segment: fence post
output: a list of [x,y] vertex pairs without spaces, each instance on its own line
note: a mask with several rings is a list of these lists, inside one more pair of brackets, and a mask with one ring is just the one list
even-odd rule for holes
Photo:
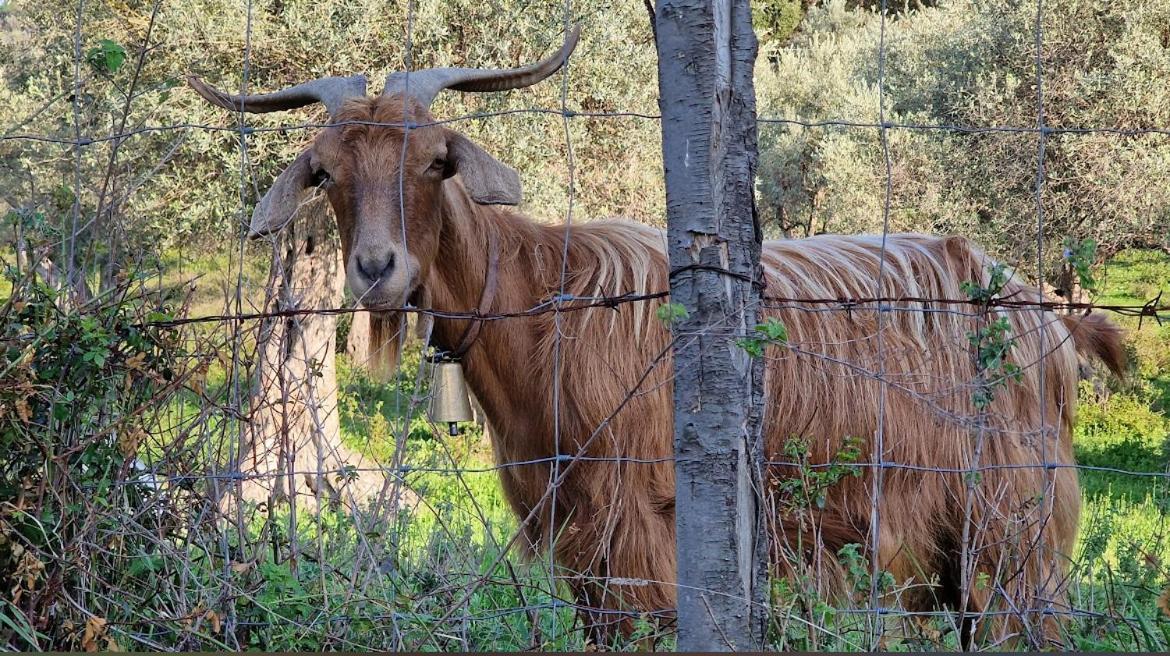
[[756,51],[749,0],[659,0],[655,15],[666,183],[671,300],[686,309],[686,316],[674,324],[674,412],[679,651],[722,651],[763,647],[765,563],[759,519],[758,470],[762,457],[760,422],[763,394],[763,365],[736,345],[736,340],[753,331],[760,297],[760,234],[753,193],[757,140],[753,69]]

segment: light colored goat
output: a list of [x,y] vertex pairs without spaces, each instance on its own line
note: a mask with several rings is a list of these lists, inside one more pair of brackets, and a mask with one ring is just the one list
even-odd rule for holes
[[[795,303],[765,311],[788,326],[789,347],[768,349],[765,435],[768,458],[783,461],[789,439],[807,439],[811,464],[831,463],[852,435],[870,455],[879,420],[879,393],[884,383],[884,460],[898,465],[884,470],[878,527],[870,527],[873,467],[837,483],[808,515],[793,516],[777,483],[800,474],[794,466],[770,466],[772,558],[779,575],[810,566],[831,594],[841,579],[837,553],[848,544],[868,545],[879,534],[879,565],[911,588],[899,601],[911,610],[944,605],[963,608],[970,634],[981,611],[1012,611],[1011,621],[986,621],[992,639],[1017,631],[1054,638],[1050,611],[1064,605],[1066,564],[1076,533],[1080,499],[1070,439],[1078,380],[1077,349],[1102,357],[1118,371],[1123,359],[1117,329],[1100,316],[1064,317],[1038,310],[1006,312],[1013,344],[1007,357],[1022,368],[1019,380],[1002,386],[985,414],[973,411],[972,395],[980,378],[967,338],[981,322],[978,313],[904,302],[884,320],[884,373],[877,375],[877,315],[871,308],[827,312],[823,306]],[[573,31],[559,53],[537,64],[513,70],[437,69],[391,75],[382,94],[367,98],[362,77],[320,79],[272,94],[235,98],[192,78],[191,85],[213,104],[260,113],[324,102],[332,121],[274,183],[254,212],[252,230],[257,236],[279,230],[313,189],[324,188],[337,216],[350,290],[369,308],[393,309],[410,302],[442,312],[516,313],[541,304],[562,291],[579,296],[667,290],[667,259],[660,230],[611,220],[564,227],[543,225],[503,206],[521,202],[519,176],[460,133],[435,123],[427,107],[441,90],[492,91],[528,86],[554,73],[577,42]],[[501,468],[502,487],[533,549],[552,547],[586,613],[600,626],[616,608],[669,616],[675,600],[673,421],[668,328],[654,318],[653,302],[561,314],[559,327],[551,314],[484,323],[463,358],[469,383],[488,416],[495,457],[502,464],[583,453],[550,495],[550,462]],[[769,295],[794,298],[860,298],[873,296],[883,249],[879,237],[826,236],[765,243],[763,258]],[[962,299],[965,280],[987,285],[991,260],[963,239],[893,234],[885,244],[883,296]],[[468,321],[439,317],[433,324],[432,341],[451,350],[465,337]],[[1012,277],[1001,294],[1022,299],[1037,299],[1038,291]],[[400,314],[385,312],[379,323],[391,333],[402,323]],[[962,472],[980,466],[982,479],[975,485]],[[559,330],[561,367],[551,366]]]

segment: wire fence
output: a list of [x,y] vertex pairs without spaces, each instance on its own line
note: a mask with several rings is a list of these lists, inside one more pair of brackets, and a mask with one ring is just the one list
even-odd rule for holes
[[[767,648],[820,650],[1085,645],[1105,633],[1130,632],[1133,646],[1157,651],[1170,641],[1168,618],[1149,611],[1168,581],[1158,548],[1106,556],[1093,516],[1078,518],[1080,473],[1167,481],[1170,472],[1079,463],[1073,458],[1071,424],[1086,351],[1108,352],[1101,314],[1161,323],[1170,307],[1159,294],[1139,304],[1055,299],[1038,288],[1049,276],[1044,208],[1046,141],[1055,135],[1166,136],[1170,128],[1065,127],[1046,124],[1043,3],[1036,3],[1035,125],[969,126],[890,122],[885,94],[887,2],[881,2],[877,122],[758,117],[760,129],[877,131],[886,180],[881,233],[866,240],[836,236],[767,242],[758,275],[713,268],[760,290],[760,327],[744,326],[731,345],[678,329],[668,286],[688,269],[668,267],[664,231],[589,223],[580,217],[574,121],[661,120],[655,113],[571,109],[572,56],[560,72],[560,107],[529,107],[433,118],[425,108],[402,105],[401,120],[353,119],[254,126],[242,110],[231,124],[129,125],[139,76],[151,55],[161,0],[150,3],[119,122],[101,130],[83,119],[85,0],[77,3],[71,90],[51,101],[71,103],[72,124],[51,135],[25,130],[42,108],[5,130],[0,142],[51,144],[72,160],[67,230],[36,243],[17,222],[4,320],[4,431],[10,442],[0,546],[8,572],[0,632],[9,648],[247,649],[580,649],[591,643],[670,646],[675,623],[673,466],[687,457],[674,452],[671,353],[683,343],[738,349],[767,367],[761,498],[769,547]],[[135,189],[118,178],[137,137],[226,132],[237,135],[240,225],[267,191],[254,176],[254,137],[346,134],[363,145],[392,134],[377,180],[397,208],[387,238],[417,277],[400,300],[366,305],[381,279],[351,302],[343,300],[367,226],[353,223],[352,199],[330,191],[337,218],[319,193],[302,198],[287,229],[264,237],[272,262],[263,280],[253,277],[256,249],[243,229],[225,251],[222,312],[192,313],[192,296],[113,261],[87,271],[77,249],[124,248],[116,198]],[[893,234],[891,131],[1035,135],[1036,260],[1012,274],[973,248]],[[479,208],[455,210],[491,222],[479,227],[457,217],[410,218],[426,192],[408,170],[435,131],[509,116],[559,118],[566,152],[563,221],[543,229],[519,215]],[[471,333],[463,364],[475,400],[475,416],[457,436],[428,414],[440,354]],[[405,94],[423,71],[413,69],[416,2],[405,2]],[[240,93],[252,93],[253,1],[248,0]],[[564,0],[562,32],[570,35],[581,9]],[[309,186],[354,184],[331,173]],[[1157,498],[1157,534],[1165,535],[1164,499]],[[105,179],[85,179],[96,160]]]

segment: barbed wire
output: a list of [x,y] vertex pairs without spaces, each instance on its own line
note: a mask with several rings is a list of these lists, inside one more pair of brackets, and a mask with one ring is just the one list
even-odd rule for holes
[[[287,471],[284,476],[308,476],[325,475],[334,476],[342,485],[347,476],[363,473],[379,473],[391,477],[403,477],[413,474],[491,474],[518,468],[578,462],[641,465],[658,465],[680,462],[703,462],[703,459],[672,456],[645,458],[630,456],[591,456],[564,454],[484,466],[441,467],[421,465],[381,466],[345,466],[333,468]],[[1066,469],[1113,474],[1143,478],[1157,478],[1170,480],[1170,471],[1145,471],[1087,464],[1054,462],[988,464],[969,467],[943,467],[904,463],[891,460],[876,462],[835,461],[822,463],[790,460],[765,460],[761,464],[770,467],[814,470],[835,469],[888,469],[947,475],[962,475],[1015,470],[1055,470]],[[222,474],[168,474],[162,471],[147,469],[117,482],[113,485],[156,487],[166,484],[179,485],[195,482],[216,480],[229,482],[273,479],[272,473],[254,473],[234,472]]]
[[[159,320],[137,323],[138,327],[173,328],[193,324],[250,321],[292,317],[403,313],[455,320],[495,321],[507,319],[528,318],[551,313],[580,311],[600,308],[616,309],[624,305],[668,298],[669,291],[644,293],[628,293],[611,296],[581,296],[570,294],[558,294],[527,309],[508,312],[454,311],[415,307],[410,305],[386,308],[358,306],[331,308],[306,308],[235,314],[223,314]],[[954,305],[988,309],[1070,311],[1086,314],[1096,311],[1109,312],[1124,316],[1155,319],[1160,325],[1166,312],[1170,312],[1170,305],[1161,304],[1161,293],[1143,304],[1129,304],[1062,301],[1031,301],[1002,297],[986,300],[912,296],[894,296],[847,298],[811,298],[772,296],[763,296],[764,307],[800,310],[804,306],[832,306],[831,311],[863,311],[928,313],[937,310],[910,307],[906,308],[890,307],[891,304]]]

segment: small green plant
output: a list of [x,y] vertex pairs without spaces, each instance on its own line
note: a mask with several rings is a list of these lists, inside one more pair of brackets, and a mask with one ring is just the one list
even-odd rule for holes
[[1078,240],[1073,237],[1067,237],[1064,242],[1063,258],[1076,274],[1081,287],[1086,291],[1092,293],[1097,292],[1097,285],[1092,268],[1096,258],[1097,244],[1093,239]]
[[86,59],[96,69],[106,74],[114,74],[124,65],[127,55],[123,46],[110,39],[101,39],[98,45],[87,52]]
[[877,594],[883,594],[894,589],[896,581],[892,573],[885,570],[879,570],[875,580],[872,574],[869,560],[865,556],[860,545],[853,543],[845,545],[838,551],[837,555],[847,574],[848,580],[852,581],[854,591],[858,593],[866,593],[876,589]]
[[995,263],[989,268],[989,277],[987,285],[981,285],[974,281],[964,281],[960,284],[960,288],[969,300],[983,304],[988,304],[993,301],[1006,284],[1009,278],[1005,264]]
[[674,302],[668,302],[660,305],[656,308],[656,317],[665,324],[670,325],[674,323],[688,318],[689,314],[686,309],[682,304]]
[[785,325],[774,317],[769,317],[755,327],[755,333],[751,336],[737,340],[736,344],[754,358],[763,358],[765,346],[771,345],[786,346],[788,342],[788,333]]
[[794,437],[784,442],[783,455],[797,470],[796,476],[784,476],[776,484],[787,510],[822,509],[826,506],[828,492],[846,476],[860,477],[862,468],[856,464],[860,458],[863,441],[858,437],[847,436],[834,458],[822,465],[812,462],[810,439]]
[[985,286],[973,281],[964,281],[960,287],[970,300],[983,305],[986,322],[976,330],[968,333],[967,338],[974,351],[975,362],[978,374],[978,387],[972,395],[972,403],[979,411],[988,408],[994,402],[994,389],[1011,381],[1019,382],[1022,372],[1018,366],[1007,359],[1014,345],[1014,340],[1011,336],[1012,325],[1006,317],[990,318],[990,306],[1009,280],[1006,265],[997,263],[990,267],[988,281]]
[[994,400],[994,389],[1005,384],[1009,381],[1018,382],[1022,376],[1022,372],[1018,365],[1007,360],[1014,343],[1011,337],[1011,325],[1006,317],[1000,317],[982,326],[976,331],[968,333],[968,339],[975,352],[976,365],[981,379],[979,387],[973,394],[972,400],[975,407],[981,410],[989,407]]

